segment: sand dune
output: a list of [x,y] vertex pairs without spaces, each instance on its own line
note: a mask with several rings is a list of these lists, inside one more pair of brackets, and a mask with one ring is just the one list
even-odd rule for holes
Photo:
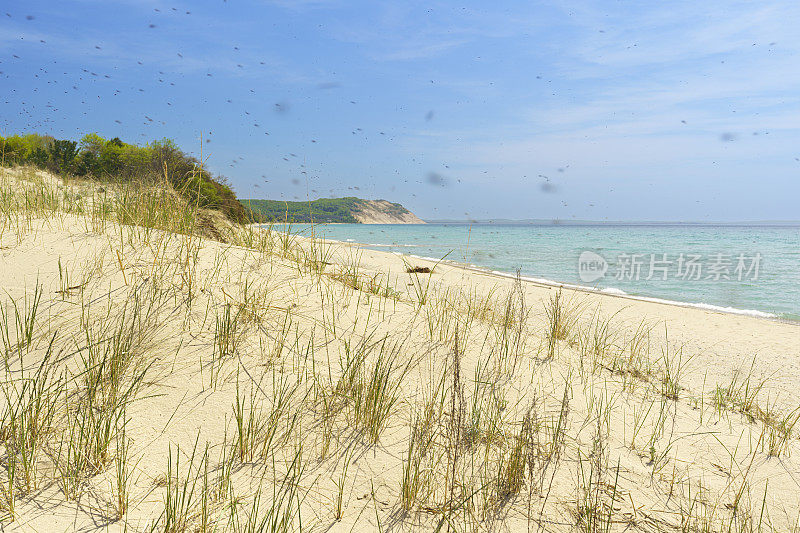
[[[543,531],[795,531],[800,513],[800,443],[796,425],[800,412],[800,328],[794,324],[549,287],[465,269],[250,227],[215,229],[216,241],[200,235],[208,220],[175,198],[170,204],[150,191],[99,188],[91,183],[64,183],[19,169],[0,177],[0,327],[4,360],[0,507],[9,530],[248,531],[482,530]],[[432,274],[408,274],[408,266],[432,266]]]

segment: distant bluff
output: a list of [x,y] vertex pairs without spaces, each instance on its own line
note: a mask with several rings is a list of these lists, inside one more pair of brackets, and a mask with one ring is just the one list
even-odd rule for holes
[[245,199],[241,202],[252,210],[254,219],[275,222],[309,223],[313,221],[317,223],[352,223],[375,224],[424,224],[422,220],[399,203],[395,203],[384,200],[367,200],[354,197],[319,199],[308,202],[294,202],[271,200]]

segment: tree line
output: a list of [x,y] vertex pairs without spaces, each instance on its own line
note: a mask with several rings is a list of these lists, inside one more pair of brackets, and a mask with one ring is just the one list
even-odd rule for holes
[[152,185],[166,181],[193,205],[221,211],[231,220],[243,222],[249,219],[248,212],[238,200],[224,176],[212,176],[197,159],[183,152],[173,140],[167,139],[153,141],[143,146],[127,143],[118,138],[106,139],[95,133],[86,134],[78,141],[57,139],[51,136],[32,133],[5,137],[0,136],[0,162],[3,166],[30,165],[49,171],[64,177],[77,177],[105,182],[136,182],[145,185]]

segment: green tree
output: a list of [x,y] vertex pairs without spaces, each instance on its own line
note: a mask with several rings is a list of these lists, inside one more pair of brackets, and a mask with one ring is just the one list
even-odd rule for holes
[[54,166],[54,171],[61,173],[71,173],[74,161],[78,153],[77,142],[66,140],[54,140],[50,148],[50,158]]

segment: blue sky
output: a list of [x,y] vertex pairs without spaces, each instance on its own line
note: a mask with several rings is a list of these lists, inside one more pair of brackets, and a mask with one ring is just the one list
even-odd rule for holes
[[297,199],[350,195],[399,201],[424,218],[517,218],[619,220],[800,220],[800,3],[794,2],[352,2],[333,0],[286,0],[185,2],[152,0],[11,1],[0,7],[0,134],[35,132],[76,139],[86,131],[139,143],[167,136],[198,156],[201,147],[211,169],[228,177],[241,197]]

